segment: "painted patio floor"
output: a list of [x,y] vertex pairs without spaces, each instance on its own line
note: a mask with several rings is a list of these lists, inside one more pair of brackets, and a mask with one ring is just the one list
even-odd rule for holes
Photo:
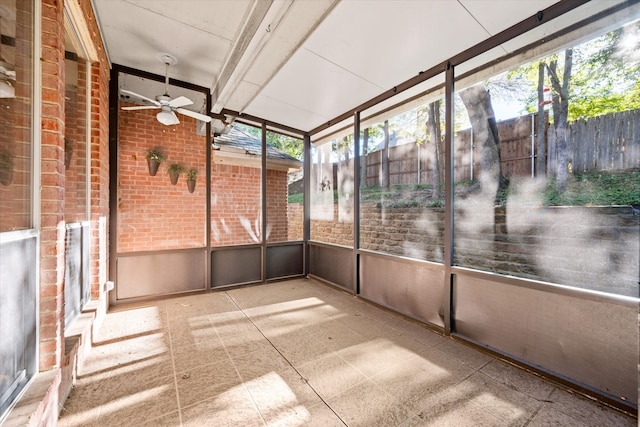
[[309,278],[276,283],[120,306],[109,312],[59,418],[59,426],[325,426],[636,426],[638,420],[431,331],[415,323]]

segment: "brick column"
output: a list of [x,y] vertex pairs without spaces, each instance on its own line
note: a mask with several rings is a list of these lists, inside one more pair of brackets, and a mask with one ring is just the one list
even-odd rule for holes
[[42,0],[42,49],[41,53],[42,83],[41,176],[41,183],[40,286],[40,370],[47,370],[60,366],[61,357],[64,353],[64,297],[63,286],[64,282],[65,254],[64,193],[65,180],[64,159],[64,33],[63,2],[55,0]]
[[103,290],[101,286],[108,278],[109,252],[108,248],[109,188],[109,84],[110,72],[109,65],[90,0],[77,0],[84,13],[86,23],[100,61],[91,64],[91,111],[90,124],[91,128],[90,143],[90,190],[91,254],[91,299],[98,299],[102,297]]

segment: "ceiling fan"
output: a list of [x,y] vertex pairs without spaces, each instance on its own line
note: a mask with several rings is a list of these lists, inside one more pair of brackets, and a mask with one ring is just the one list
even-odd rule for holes
[[157,120],[164,125],[178,125],[180,122],[175,112],[209,123],[212,117],[183,108],[194,103],[184,95],[173,99],[168,95],[168,85],[169,81],[168,74],[168,66],[177,63],[176,58],[169,54],[161,54],[157,57],[165,64],[165,94],[156,96],[155,100],[129,90],[121,89],[121,92],[136,97],[153,105],[145,105],[126,107],[122,107],[122,110],[162,109],[156,116]]

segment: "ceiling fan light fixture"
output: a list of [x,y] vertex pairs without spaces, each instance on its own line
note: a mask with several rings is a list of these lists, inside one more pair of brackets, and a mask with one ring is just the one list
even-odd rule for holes
[[157,113],[156,117],[159,122],[164,125],[174,125],[179,123],[179,121],[174,113],[170,111],[169,111],[164,110]]

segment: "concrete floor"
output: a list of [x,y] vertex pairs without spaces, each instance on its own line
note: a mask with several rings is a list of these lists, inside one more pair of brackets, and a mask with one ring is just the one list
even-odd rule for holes
[[89,356],[79,371],[77,382],[62,411],[59,426],[288,426],[614,426],[636,426],[637,420],[578,395],[337,290],[311,280],[300,279],[252,287],[162,300],[113,309],[107,316]]

